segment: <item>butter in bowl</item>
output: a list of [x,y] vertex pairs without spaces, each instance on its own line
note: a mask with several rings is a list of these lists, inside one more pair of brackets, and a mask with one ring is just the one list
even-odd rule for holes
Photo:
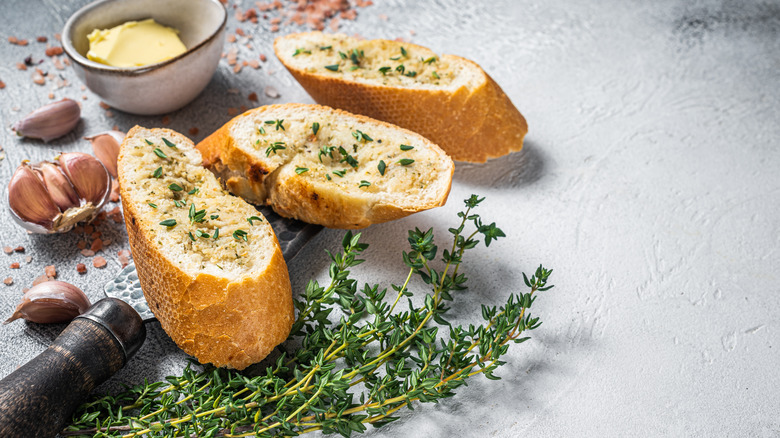
[[63,46],[79,79],[105,102],[118,110],[141,115],[159,115],[179,109],[197,97],[211,80],[218,66],[224,43],[227,14],[223,5],[217,0],[99,0],[80,9],[68,19],[62,33]]

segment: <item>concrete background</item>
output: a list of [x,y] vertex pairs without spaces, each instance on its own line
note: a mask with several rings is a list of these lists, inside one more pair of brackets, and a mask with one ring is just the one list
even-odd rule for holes
[[[780,436],[779,319],[780,205],[780,4],[770,1],[662,1],[538,2],[504,0],[495,2],[374,0],[378,5],[358,9],[355,22],[342,20],[342,31],[371,38],[406,38],[442,53],[456,54],[476,61],[499,83],[528,120],[530,128],[524,151],[479,165],[458,163],[447,206],[364,230],[368,262],[356,270],[359,279],[387,285],[405,274],[400,258],[408,228],[434,227],[442,238],[471,192],[488,197],[479,213],[505,231],[508,237],[474,252],[464,267],[472,287],[455,309],[459,322],[477,322],[479,303],[499,304],[509,292],[523,290],[521,272],[530,272],[540,263],[555,269],[551,282],[557,286],[537,300],[533,310],[544,322],[531,341],[512,349],[496,383],[479,377],[451,400],[402,413],[403,420],[366,435],[375,437],[658,436]],[[21,160],[51,158],[56,151],[91,150],[81,137],[118,126],[162,126],[162,117],[139,117],[101,108],[95,95],[83,90],[71,70],[56,71],[34,37],[59,33],[67,17],[85,1],[5,1],[0,19],[0,78],[7,86],[0,91],[1,143],[6,158],[0,162],[0,188],[3,198],[10,175]],[[245,68],[235,75],[225,59],[205,92],[189,106],[170,115],[169,127],[185,133],[198,126],[197,141],[229,120],[228,109],[269,103],[312,101],[272,55],[268,20],[239,24],[231,13],[229,31],[240,27],[252,36],[253,50],[241,47],[238,60],[269,56],[260,69]],[[118,272],[117,251],[127,247],[123,226],[109,222],[98,228],[114,242],[104,252],[109,266],[97,270],[75,248],[79,235],[31,236],[12,223],[6,209],[0,209],[0,245],[25,246],[25,254],[0,255],[0,278],[13,277],[13,286],[0,285],[0,317],[8,317],[21,297],[21,291],[50,264],[56,265],[61,279],[81,286],[93,300],[100,298],[103,285]],[[16,138],[7,126],[50,100],[49,93],[82,101],[83,120],[73,133],[49,144]],[[141,351],[104,389],[179,372],[186,359],[155,322]],[[43,350],[62,328],[17,322],[0,327],[0,377],[5,375]],[[323,250],[336,248],[343,232],[324,230],[289,265],[295,291],[302,291],[309,278],[326,278],[327,260]],[[54,90],[57,80],[40,87],[14,65],[30,55],[71,84]],[[7,35],[32,40],[26,48],[5,43]],[[81,261],[90,271],[81,277],[74,268]],[[283,24],[280,34],[306,29]],[[230,1],[230,6],[253,7],[255,2]],[[274,99],[263,92],[269,85],[281,95]],[[257,92],[260,102],[248,101],[248,93]],[[13,261],[22,262],[19,271],[8,268]]]

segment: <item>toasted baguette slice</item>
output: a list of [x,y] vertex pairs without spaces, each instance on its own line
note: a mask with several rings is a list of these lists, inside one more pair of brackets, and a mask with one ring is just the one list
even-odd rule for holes
[[412,213],[443,205],[449,193],[454,166],[452,160],[437,146],[420,135],[383,122],[318,105],[285,104],[259,107],[236,117],[198,144],[206,166],[216,173],[231,192],[255,204],[269,204],[279,215],[334,228],[358,228],[403,217]]
[[128,236],[142,288],[147,302],[164,329],[185,352],[196,357],[200,362],[239,369],[260,361],[277,345],[287,338],[293,322],[294,314],[289,276],[276,236],[268,223],[254,207],[224,191],[213,174],[201,166],[201,156],[189,138],[168,129],[145,129],[137,126],[129,131],[122,144],[118,161],[118,175]]
[[274,48],[276,55],[311,96],[319,103],[392,123],[423,135],[444,149],[456,161],[481,162],[521,150],[528,128],[524,118],[497,84],[474,62],[457,56],[436,54],[427,48],[413,44],[386,40],[360,40],[341,34],[326,34],[319,32],[293,34],[276,38]]

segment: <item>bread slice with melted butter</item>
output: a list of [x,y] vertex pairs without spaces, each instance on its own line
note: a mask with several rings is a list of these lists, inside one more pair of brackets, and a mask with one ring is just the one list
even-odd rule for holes
[[451,55],[439,55],[427,48],[409,43],[379,39],[361,40],[341,34],[326,34],[319,31],[293,34],[276,38],[274,48],[276,55],[308,93],[319,103],[392,123],[423,135],[441,147],[454,159],[459,161],[480,162],[521,150],[528,127],[524,118],[494,80],[477,64],[467,59]]
[[270,205],[279,215],[333,228],[358,228],[403,217],[416,212],[443,205],[450,191],[454,164],[444,151],[427,139],[413,132],[380,121],[319,105],[284,104],[258,107],[236,117],[197,145],[206,166],[214,172],[231,192],[253,203]]
[[289,276],[276,236],[268,223],[254,207],[224,190],[211,172],[201,166],[201,156],[189,138],[168,129],[147,129],[136,126],[129,131],[122,144],[118,162],[118,175],[128,236],[140,282],[147,302],[164,329],[178,346],[201,362],[238,369],[260,361],[277,345],[287,338],[293,322],[294,314]]

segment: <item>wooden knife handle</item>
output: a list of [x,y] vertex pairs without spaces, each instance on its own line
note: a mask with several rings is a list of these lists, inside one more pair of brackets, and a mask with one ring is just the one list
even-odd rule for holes
[[60,432],[75,410],[86,398],[94,388],[122,368],[131,355],[140,347],[145,337],[145,328],[139,315],[129,305],[118,299],[106,298],[96,303],[69,324],[48,349],[0,381],[0,437],[53,437]]

